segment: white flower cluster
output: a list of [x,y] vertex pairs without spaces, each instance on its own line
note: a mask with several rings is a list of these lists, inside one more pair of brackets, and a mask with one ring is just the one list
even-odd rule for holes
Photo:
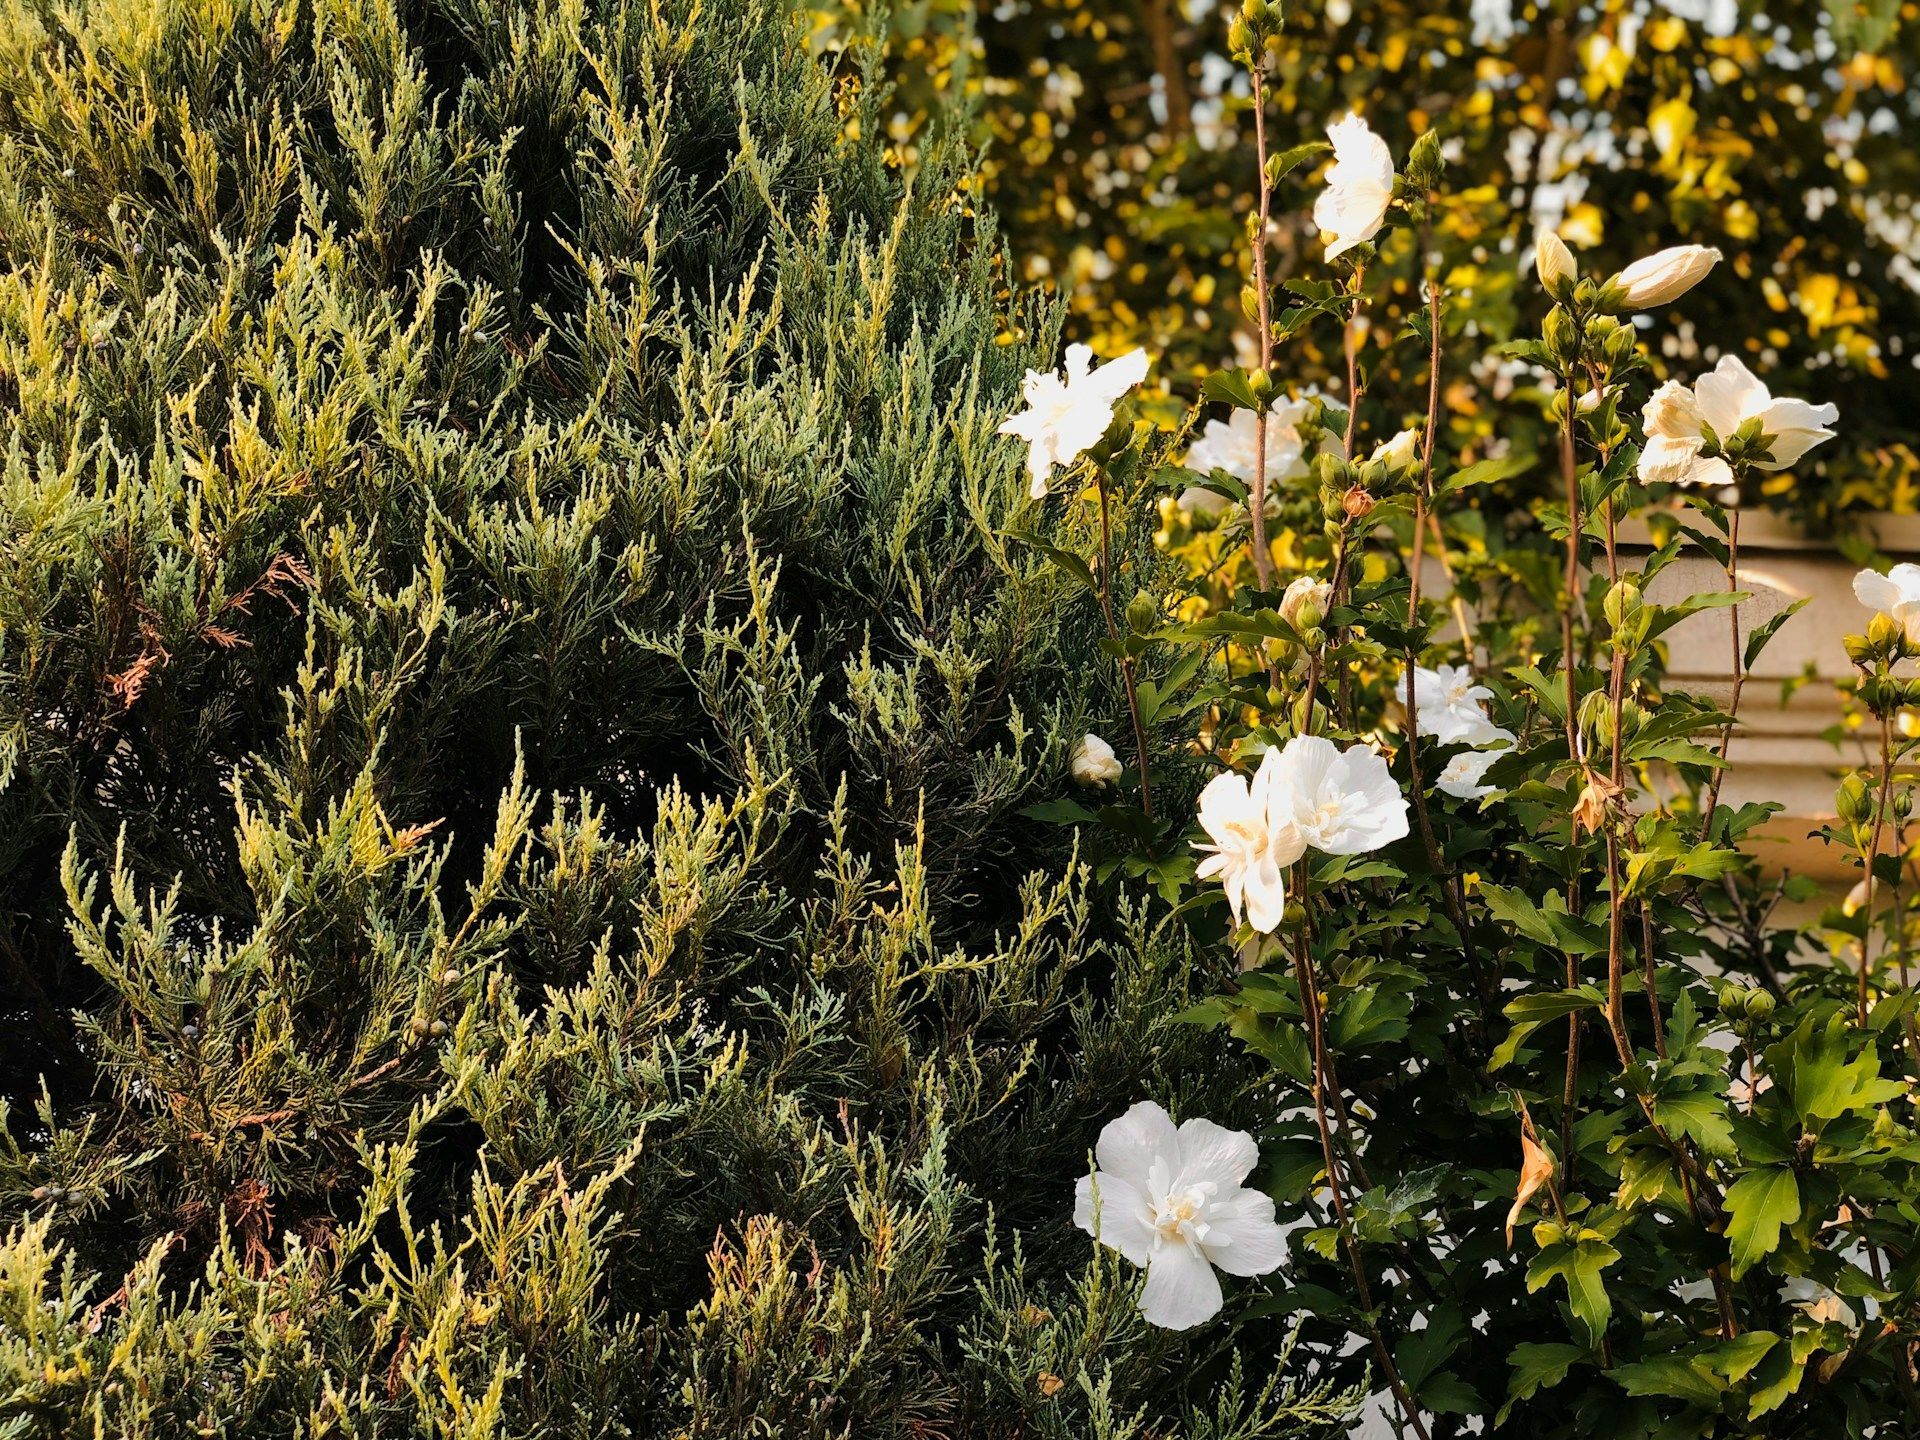
[[1515,742],[1514,734],[1494,724],[1483,706],[1494,692],[1477,682],[1469,668],[1444,664],[1435,669],[1417,666],[1411,675],[1402,679],[1401,700],[1418,725],[1419,734],[1441,745],[1465,745],[1476,747],[1454,755],[1436,778],[1436,788],[1457,799],[1480,800],[1498,793],[1495,787],[1483,782],[1487,771],[1499,757],[1501,748]]
[[1251,782],[1233,772],[1219,774],[1202,792],[1198,802],[1199,820],[1211,843],[1195,844],[1205,855],[1196,871],[1196,879],[1221,879],[1233,916],[1265,934],[1280,926],[1285,906],[1284,870],[1312,848],[1333,856],[1369,853],[1408,834],[1407,805],[1381,756],[1366,744],[1356,744],[1343,751],[1322,736],[1296,736],[1282,748],[1267,750]]

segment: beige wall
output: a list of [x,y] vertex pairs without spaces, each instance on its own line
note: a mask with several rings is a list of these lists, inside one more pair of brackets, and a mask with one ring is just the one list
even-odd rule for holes
[[[1739,587],[1754,596],[1738,607],[1743,638],[1800,597],[1808,603],[1784,625],[1756,661],[1743,690],[1739,725],[1729,749],[1730,766],[1722,790],[1723,802],[1776,801],[1786,808],[1766,828],[1761,859],[1768,868],[1807,874],[1835,884],[1854,878],[1843,853],[1807,837],[1812,828],[1833,818],[1834,787],[1844,770],[1877,755],[1877,740],[1855,733],[1838,750],[1826,733],[1843,722],[1843,710],[1834,682],[1852,672],[1841,639],[1862,631],[1870,617],[1851,592],[1856,568],[1824,540],[1812,539],[1764,511],[1742,515]],[[1669,631],[1669,683],[1726,705],[1731,695],[1733,656],[1727,610],[1696,614]],[[1655,579],[1649,598],[1668,604],[1696,590],[1724,588],[1725,576],[1713,558],[1690,548]],[[1905,554],[1920,548],[1920,518],[1879,516],[1873,528],[1881,548]],[[1816,677],[1782,699],[1783,682],[1810,672]]]
[[[1782,627],[1756,662],[1743,690],[1739,725],[1729,749],[1730,767],[1722,788],[1722,803],[1774,801],[1786,807],[1762,831],[1761,861],[1771,872],[1807,874],[1837,888],[1851,883],[1857,872],[1840,852],[1808,837],[1813,828],[1832,819],[1834,790],[1840,773],[1870,758],[1861,738],[1849,739],[1842,751],[1823,734],[1842,723],[1843,711],[1834,682],[1852,672],[1841,641],[1847,633],[1861,633],[1870,617],[1851,592],[1856,567],[1841,557],[1828,540],[1812,538],[1764,511],[1742,514],[1739,588],[1753,594],[1739,609],[1743,647],[1747,636],[1799,597],[1809,603]],[[1727,609],[1716,609],[1692,616],[1667,633],[1669,685],[1727,705],[1732,693],[1733,654]],[[1691,546],[1654,580],[1649,599],[1668,604],[1696,591],[1724,589],[1726,580],[1718,561]],[[1920,555],[1920,517],[1876,516],[1868,525],[1880,548],[1900,557]],[[1623,548],[1637,566],[1649,549],[1645,525],[1622,525]],[[1430,563],[1424,585],[1430,595],[1444,594],[1446,577]],[[1782,683],[1809,670],[1816,676],[1783,702]]]

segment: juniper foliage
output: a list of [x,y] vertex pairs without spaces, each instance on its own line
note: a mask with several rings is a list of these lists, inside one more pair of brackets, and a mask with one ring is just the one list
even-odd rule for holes
[[[1019,814],[1059,788],[1077,734],[1124,725],[1092,605],[1009,531],[1039,524],[998,423],[1055,342],[1055,318],[1009,285],[967,153],[933,136],[908,171],[890,151],[872,43],[820,55],[772,0],[305,0],[0,1],[0,943],[9,1026],[0,1163],[0,1434],[25,1435],[1216,1436],[1310,1433],[1340,1419],[1346,1399],[1242,1374],[1218,1339],[1148,1332],[1122,1274],[1067,1222],[1099,1122],[1146,1093],[1227,1119],[1246,1114],[1246,1076],[1175,1015],[1220,976],[1126,901],[1098,899],[1067,835]],[[1077,512],[1050,539],[1091,553]]]

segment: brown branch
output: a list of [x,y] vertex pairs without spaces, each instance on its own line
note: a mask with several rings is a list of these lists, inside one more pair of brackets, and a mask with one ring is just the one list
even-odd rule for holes
[[1133,660],[1123,652],[1126,641],[1117,624],[1111,598],[1111,535],[1109,482],[1104,468],[1096,467],[1101,529],[1100,544],[1099,599],[1109,636],[1122,652],[1119,659],[1125,692],[1127,697],[1139,772],[1142,810],[1150,821],[1154,818],[1149,771],[1149,754],[1146,734],[1139,703]]

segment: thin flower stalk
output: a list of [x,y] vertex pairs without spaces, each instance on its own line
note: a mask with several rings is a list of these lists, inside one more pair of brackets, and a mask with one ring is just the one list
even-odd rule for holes
[[[1732,684],[1727,718],[1722,727],[1716,754],[1723,763],[1714,770],[1703,809],[1702,836],[1709,838],[1718,803],[1732,736],[1737,721],[1746,675],[1739,604],[1728,605],[1732,655]],[[1729,594],[1737,591],[1740,520],[1740,507],[1736,504],[1729,514],[1727,532],[1728,547],[1725,568],[1726,587]]]
[[[1264,113],[1263,59],[1250,67],[1258,176],[1257,230],[1253,238],[1252,263],[1256,303],[1260,365],[1263,372],[1270,370],[1272,355],[1271,303],[1267,275],[1267,249],[1270,224],[1271,189],[1267,176],[1268,153]],[[1273,565],[1266,525],[1267,469],[1267,429],[1263,412],[1255,429],[1255,460],[1249,500],[1251,545],[1256,576],[1263,591],[1273,588]]]
[[[1099,599],[1109,637],[1118,649],[1125,646],[1125,638],[1117,622],[1111,596],[1111,523],[1110,484],[1104,468],[1096,467],[1101,532],[1100,536]],[[1154,818],[1147,738],[1139,701],[1133,660],[1123,650],[1119,662],[1128,704],[1138,767],[1142,810],[1148,819]]]

